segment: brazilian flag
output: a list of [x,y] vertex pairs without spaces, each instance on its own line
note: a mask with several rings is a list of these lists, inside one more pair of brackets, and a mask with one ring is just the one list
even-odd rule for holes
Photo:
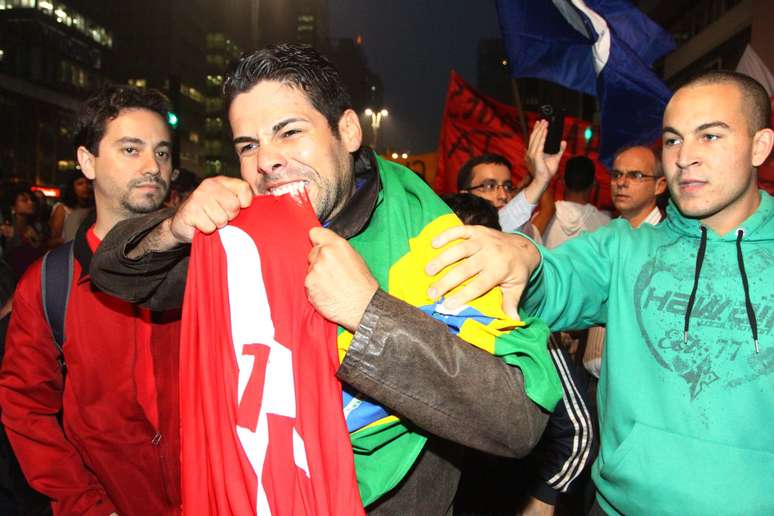
[[[416,174],[402,166],[376,157],[382,186],[373,216],[365,231],[348,241],[365,260],[381,288],[392,295],[422,309],[427,314],[446,323],[450,331],[471,344],[497,356],[523,373],[527,395],[537,404],[551,412],[562,395],[561,385],[547,349],[548,327],[540,320],[513,321],[502,310],[502,293],[496,289],[471,302],[459,312],[450,313],[441,307],[441,301],[428,298],[426,293],[429,287],[444,271],[433,277],[425,275],[424,268],[427,262],[444,250],[432,248],[431,240],[445,230],[461,223],[445,204]],[[345,389],[344,398],[344,412],[351,438],[360,493],[364,505],[368,506],[397,485],[408,472],[421,452],[427,439],[426,435],[410,429],[398,418],[373,401]],[[339,327],[338,341],[339,357],[343,360],[353,335]]]

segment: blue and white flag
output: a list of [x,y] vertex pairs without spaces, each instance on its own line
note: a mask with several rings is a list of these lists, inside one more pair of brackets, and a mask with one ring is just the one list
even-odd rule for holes
[[541,78],[598,97],[601,113],[601,159],[608,164],[616,150],[626,145],[652,142],[659,138],[663,110],[672,93],[650,69],[651,63],[675,47],[671,36],[626,0],[497,0],[497,6],[500,24],[513,76]]

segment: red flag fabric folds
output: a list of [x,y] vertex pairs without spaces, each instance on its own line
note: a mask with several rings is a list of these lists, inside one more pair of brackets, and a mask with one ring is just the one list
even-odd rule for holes
[[343,415],[341,386],[334,374],[338,365],[335,326],[321,317],[308,302],[304,287],[310,244],[307,231],[319,223],[307,199],[285,196],[260,196],[229,225],[210,235],[197,234],[193,241],[183,312],[181,352],[181,432],[183,512],[187,515],[354,515],[363,513],[356,482],[352,449]]
[[518,132],[518,110],[514,107],[503,104],[491,98],[478,93],[465,82],[456,72],[452,70],[442,121],[435,188],[438,193],[457,192],[456,179],[458,170],[469,158],[486,152],[499,154],[507,158],[514,165],[514,175],[520,179],[527,173],[524,164],[525,144]]

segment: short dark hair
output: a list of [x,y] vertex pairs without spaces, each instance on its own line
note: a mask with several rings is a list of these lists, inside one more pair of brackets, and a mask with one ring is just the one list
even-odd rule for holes
[[575,156],[567,160],[564,176],[564,184],[567,191],[578,193],[587,191],[594,185],[595,171],[595,166],[593,161],[589,158],[585,156]]
[[771,127],[771,100],[765,88],[756,80],[742,73],[726,70],[712,70],[703,72],[691,78],[678,89],[709,84],[733,84],[738,88],[742,96],[743,110],[746,116],[750,134],[754,134],[759,130]]
[[77,170],[73,170],[65,173],[64,176],[64,180],[61,192],[61,202],[70,208],[74,209],[79,207],[79,200],[77,197],[74,184],[80,179],[85,179],[83,173]]
[[492,228],[492,229],[501,230],[497,209],[487,200],[472,194],[467,193],[443,194],[442,199],[460,219],[465,225],[480,225]]
[[25,195],[32,197],[33,193],[31,186],[28,182],[24,181],[25,182],[12,183],[8,189],[7,202],[8,206],[12,208],[20,196]]
[[262,81],[275,81],[292,86],[304,92],[314,108],[326,118],[333,133],[338,137],[338,123],[345,111],[352,108],[351,98],[338,71],[329,60],[312,47],[301,44],[283,43],[269,46],[241,58],[225,80],[223,88],[227,110],[236,96],[249,90]]
[[483,164],[493,164],[504,165],[510,171],[512,170],[512,166],[509,160],[499,154],[487,153],[469,159],[460,169],[457,176],[457,189],[460,190],[468,189],[471,185],[473,170],[476,166]]
[[168,127],[167,115],[169,111],[169,101],[166,96],[159,91],[154,89],[137,88],[132,86],[111,84],[104,86],[82,104],[78,114],[74,134],[74,144],[75,150],[81,146],[89,150],[94,156],[98,155],[99,144],[104,135],[107,122],[117,117],[122,110],[131,109],[143,109],[157,113]]

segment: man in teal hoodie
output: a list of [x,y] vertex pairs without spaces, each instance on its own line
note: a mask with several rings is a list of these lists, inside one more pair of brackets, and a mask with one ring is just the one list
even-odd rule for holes
[[[430,273],[465,256],[467,260],[456,269],[479,274],[464,290],[446,299],[450,309],[494,283],[503,284],[511,309],[521,297],[521,312],[540,315],[556,331],[606,324],[612,345],[605,350],[598,390],[601,448],[592,473],[598,492],[593,513],[639,515],[774,514],[774,383],[774,199],[757,188],[757,167],[765,161],[774,143],[768,94],[757,82],[739,73],[714,71],[702,74],[677,91],[666,108],[663,126],[663,165],[673,201],[662,224],[633,230],[626,220],[617,220],[593,233],[580,236],[551,251],[535,245],[523,236],[498,234],[478,227],[455,228],[437,239],[438,246],[456,238],[468,239],[427,265]],[[459,274],[441,279],[433,288],[438,296],[463,279]]]

